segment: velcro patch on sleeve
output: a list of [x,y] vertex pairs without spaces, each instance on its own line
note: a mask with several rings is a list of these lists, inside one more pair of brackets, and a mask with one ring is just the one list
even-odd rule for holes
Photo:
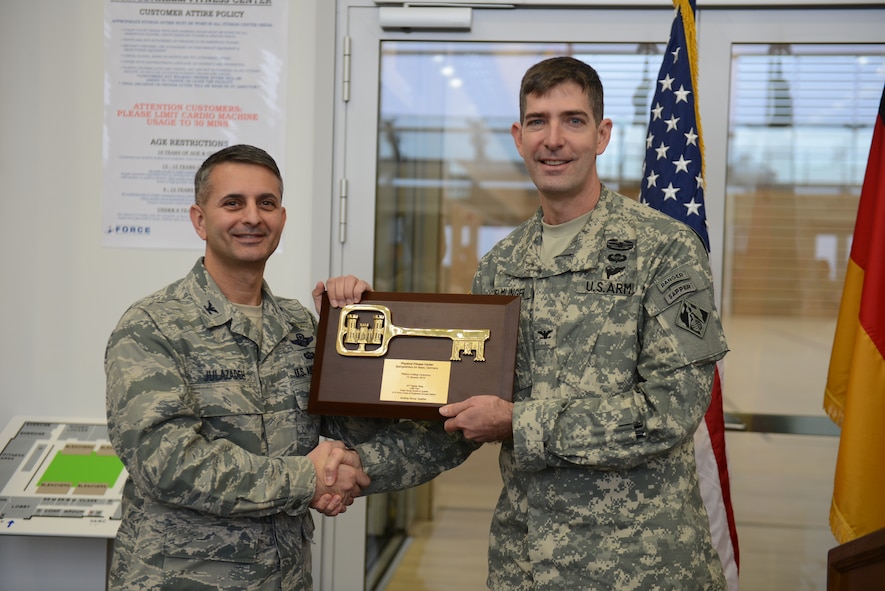
[[690,264],[685,264],[671,271],[655,281],[655,288],[648,290],[646,307],[649,314],[656,315],[675,304],[694,294],[705,290],[711,287],[709,281],[695,268]]
[[703,338],[705,332],[711,315],[710,311],[705,309],[689,300],[683,300],[682,304],[676,317],[676,325],[690,332],[699,338]]

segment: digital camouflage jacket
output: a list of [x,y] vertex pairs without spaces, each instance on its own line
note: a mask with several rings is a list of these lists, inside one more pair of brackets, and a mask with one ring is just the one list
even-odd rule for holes
[[546,265],[539,257],[542,227],[540,211],[494,247],[481,261],[473,285],[473,293],[520,295],[521,303],[513,422],[514,438],[502,445],[500,461],[504,486],[491,525],[489,588],[499,591],[542,590],[716,590],[725,588],[721,566],[710,539],[708,518],[700,496],[693,450],[693,435],[709,405],[714,365],[728,350],[715,306],[707,255],[697,235],[687,226],[604,187],[599,202],[568,248]]

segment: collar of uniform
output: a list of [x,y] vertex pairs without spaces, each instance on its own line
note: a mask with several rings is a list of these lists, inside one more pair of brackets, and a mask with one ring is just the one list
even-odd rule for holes
[[202,318],[207,327],[213,328],[230,322],[230,330],[235,333],[244,335],[256,342],[260,342],[262,350],[271,349],[293,330],[294,324],[282,310],[266,282],[262,282],[262,337],[256,334],[250,334],[250,330],[257,330],[251,323],[247,323],[245,315],[235,312],[236,308],[226,297],[206,270],[201,257],[194,266],[189,277],[191,290],[195,303],[199,306]]
[[546,266],[541,262],[540,251],[543,212],[539,208],[535,215],[516,230],[513,236],[514,243],[513,256],[507,258],[501,265],[503,271],[515,277],[543,277],[557,275],[562,273],[593,269],[599,265],[598,254],[604,246],[605,238],[605,225],[611,219],[612,205],[619,196],[602,184],[600,197],[585,225],[577,234],[569,245]]
[[285,313],[271,292],[269,287],[266,282],[263,282],[262,291],[262,301],[263,311],[262,328],[263,326],[262,350],[271,349],[297,327],[295,322]]
[[188,279],[195,304],[199,307],[203,320],[208,327],[220,326],[230,321],[233,316],[234,307],[221,291],[204,266],[204,258],[200,257],[192,269]]
[[602,183],[599,199],[585,225],[575,236],[571,243],[558,255],[554,259],[552,264],[557,273],[573,271],[589,270],[599,265],[598,253],[604,248],[606,237],[605,227],[612,219],[612,207],[618,196]]
[[[507,255],[502,257],[498,263],[500,268],[504,273],[516,277],[525,277],[536,276],[543,268],[540,256],[542,220],[543,212],[539,207],[534,216],[524,222],[498,244],[497,248],[503,248]],[[508,241],[513,246],[508,246]]]

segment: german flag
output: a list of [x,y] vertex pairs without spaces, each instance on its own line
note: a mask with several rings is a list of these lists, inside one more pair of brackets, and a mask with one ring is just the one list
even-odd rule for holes
[[841,432],[830,515],[831,529],[837,540],[843,543],[885,527],[885,384],[885,122],[885,87],[883,93],[874,129],[870,153],[862,190],[831,356],[823,406],[833,421],[841,426]]

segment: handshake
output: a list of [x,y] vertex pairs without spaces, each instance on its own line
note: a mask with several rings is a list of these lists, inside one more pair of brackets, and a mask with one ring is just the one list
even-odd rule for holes
[[[310,507],[328,516],[335,516],[345,511],[370,483],[370,477],[363,471],[360,456],[353,450],[349,449],[340,441],[323,441],[307,455],[313,462],[316,475],[316,488]],[[483,443],[508,440],[513,438],[513,403],[492,395],[475,395],[463,401],[442,406],[439,411],[445,420],[443,429],[447,432],[461,431],[468,440]]]
[[310,507],[328,516],[335,516],[345,511],[370,483],[370,477],[363,471],[359,455],[353,450],[347,449],[342,441],[323,441],[306,456],[313,461],[316,475],[315,491]]

